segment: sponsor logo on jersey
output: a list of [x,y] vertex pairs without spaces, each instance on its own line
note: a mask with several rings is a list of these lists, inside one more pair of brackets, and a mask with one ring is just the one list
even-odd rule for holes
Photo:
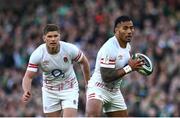
[[119,60],[122,60],[123,58],[122,54],[121,56],[120,54],[118,57]]
[[61,77],[59,76],[63,77],[66,75],[61,71],[63,70],[57,69],[53,69],[55,70],[51,70],[53,71],[51,72],[54,77]]
[[42,62],[42,65],[45,66],[49,64],[49,61],[46,60]]

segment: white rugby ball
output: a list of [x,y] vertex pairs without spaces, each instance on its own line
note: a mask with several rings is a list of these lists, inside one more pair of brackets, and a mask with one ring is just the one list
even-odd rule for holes
[[145,64],[141,66],[143,67],[139,69],[136,71],[143,75],[147,76],[151,74],[153,71],[153,66],[151,60],[149,59],[150,58],[145,55],[141,53],[135,53],[132,58],[135,59],[143,59],[145,63]]

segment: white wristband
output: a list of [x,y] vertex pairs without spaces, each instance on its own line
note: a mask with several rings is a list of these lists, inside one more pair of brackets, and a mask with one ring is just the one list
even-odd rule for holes
[[128,65],[123,68],[126,74],[127,73],[128,73],[132,71],[132,68]]

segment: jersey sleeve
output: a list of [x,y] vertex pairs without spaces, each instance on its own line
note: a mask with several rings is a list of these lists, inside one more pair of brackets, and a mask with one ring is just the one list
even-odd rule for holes
[[40,48],[38,48],[31,54],[27,68],[28,72],[29,71],[37,72],[38,70],[38,65],[39,65],[42,53]]
[[100,62],[100,67],[111,68],[115,68],[116,57],[114,53],[113,54],[113,50],[107,49],[103,49],[100,54],[99,60],[100,58],[99,62],[100,60],[99,64]]
[[83,57],[83,52],[78,48],[74,45],[70,44],[71,50],[70,49],[70,53],[72,60],[72,61],[76,62],[80,62]]

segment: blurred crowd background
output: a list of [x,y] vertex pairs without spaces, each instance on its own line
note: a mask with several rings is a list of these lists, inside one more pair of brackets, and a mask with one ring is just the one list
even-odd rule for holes
[[[139,116],[180,117],[180,45],[180,0],[1,0],[0,3],[0,117],[5,116],[9,117],[14,116],[26,116],[43,117],[42,107],[41,92],[42,80],[40,72],[36,78],[34,78],[32,85],[32,100],[26,105],[22,104],[20,100],[23,93],[21,83],[30,55],[36,47],[43,43],[42,36],[42,28],[48,23],[54,23],[60,25],[62,34],[60,39],[75,44],[81,49],[88,58],[90,63],[92,74],[95,64],[96,54],[104,42],[113,35],[113,30],[114,20],[121,15],[128,15],[133,18],[135,27],[136,28],[135,35],[131,44],[133,53],[140,52],[149,56],[153,62],[154,66],[154,71],[150,76],[146,77],[134,72],[126,76],[121,86],[122,91],[128,108],[129,116]],[[80,85],[79,116],[84,116],[85,108],[85,94],[84,83],[80,69],[77,64],[75,67]]]

